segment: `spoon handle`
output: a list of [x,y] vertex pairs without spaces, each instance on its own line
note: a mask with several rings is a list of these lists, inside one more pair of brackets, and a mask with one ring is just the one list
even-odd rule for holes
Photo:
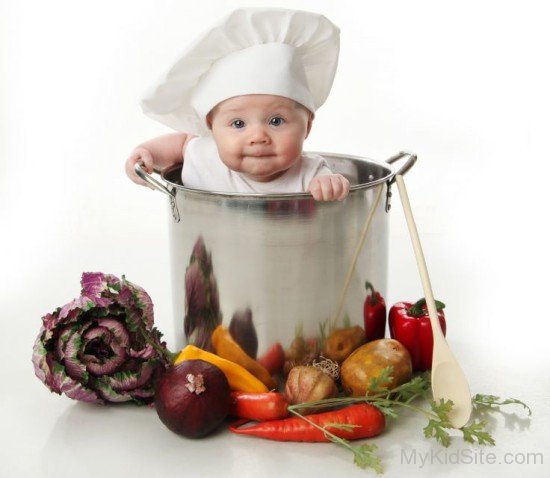
[[442,340],[445,340],[439,323],[437,311],[432,288],[424,256],[409,200],[405,184],[402,175],[397,175],[395,178],[398,188],[411,239],[422,284],[434,337],[434,345]]

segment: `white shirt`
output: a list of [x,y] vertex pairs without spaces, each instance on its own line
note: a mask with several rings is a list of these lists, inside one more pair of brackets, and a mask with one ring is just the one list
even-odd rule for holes
[[214,139],[209,136],[191,138],[185,149],[182,176],[183,185],[190,188],[220,192],[243,193],[259,193],[263,194],[276,193],[291,193],[306,192],[311,180],[317,176],[332,174],[324,158],[314,154],[302,154],[301,159],[279,177],[271,181],[265,182],[259,182],[248,178],[241,174],[230,169],[221,161]]

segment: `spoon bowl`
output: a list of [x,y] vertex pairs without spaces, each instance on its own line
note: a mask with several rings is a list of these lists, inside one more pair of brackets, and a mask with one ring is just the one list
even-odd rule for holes
[[[441,399],[452,400],[453,406],[448,416],[450,421],[454,428],[460,428],[467,424],[471,414],[472,408],[470,392],[467,380],[461,368],[456,360],[443,361],[435,356],[434,357],[431,375],[432,379],[432,394],[437,404]],[[449,352],[451,350],[447,347]]]

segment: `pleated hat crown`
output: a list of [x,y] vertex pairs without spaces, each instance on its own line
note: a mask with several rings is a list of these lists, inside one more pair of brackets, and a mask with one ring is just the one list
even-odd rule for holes
[[142,100],[141,105],[145,114],[178,131],[202,135],[207,133],[206,116],[218,103],[232,97],[250,94],[266,94],[282,96],[292,99],[314,112],[325,102],[332,86],[337,67],[339,51],[339,29],[323,15],[311,12],[283,9],[243,8],[234,11],[205,33],[182,54],[159,82],[151,88]]

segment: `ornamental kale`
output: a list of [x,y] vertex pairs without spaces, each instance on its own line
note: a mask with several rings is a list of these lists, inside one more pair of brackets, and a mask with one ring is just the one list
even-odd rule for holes
[[153,305],[150,297],[142,288],[126,280],[124,276],[120,279],[112,275],[99,273],[83,273],[81,281],[81,296],[42,318],[43,325],[34,345],[32,359],[36,376],[53,392],[78,400],[96,403],[123,402],[132,401],[139,404],[150,403],[154,397],[154,380],[158,371],[168,363],[170,354],[160,339],[162,335],[153,325]]

